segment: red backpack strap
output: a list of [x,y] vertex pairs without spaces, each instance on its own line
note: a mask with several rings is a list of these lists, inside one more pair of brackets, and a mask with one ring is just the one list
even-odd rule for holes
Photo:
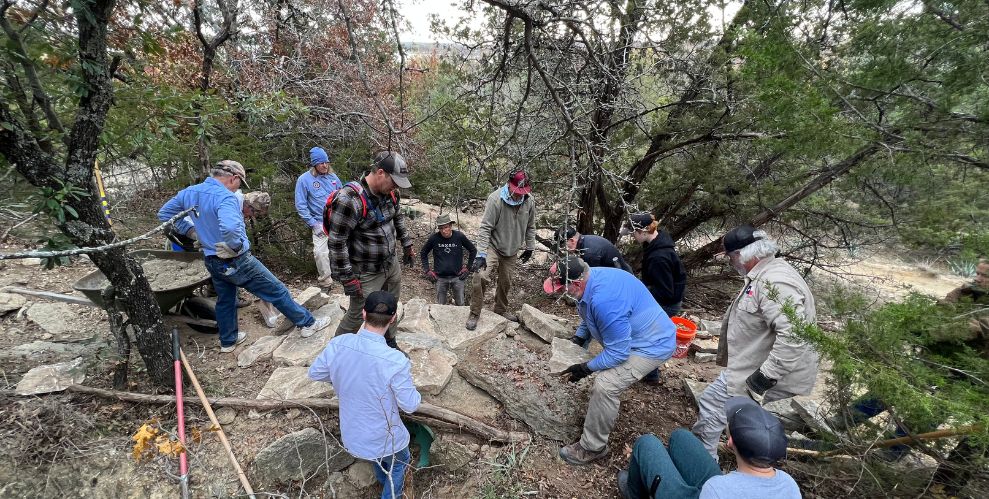
[[357,193],[362,205],[362,211],[360,221],[363,221],[367,214],[367,202],[363,188],[358,182],[347,182],[344,186],[337,190],[332,192],[328,197],[323,210],[323,227],[324,233],[328,235],[329,231],[329,225],[331,214],[332,203],[337,193],[344,188],[349,187]]

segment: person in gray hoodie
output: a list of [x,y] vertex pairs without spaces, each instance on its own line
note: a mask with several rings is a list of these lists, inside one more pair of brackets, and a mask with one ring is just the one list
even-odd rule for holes
[[531,257],[535,248],[535,230],[536,208],[535,201],[531,193],[532,188],[530,178],[524,170],[516,170],[511,173],[506,184],[488,195],[476,245],[478,252],[471,270],[479,273],[473,284],[469,316],[465,326],[469,330],[475,330],[480,315],[485,291],[491,285],[492,277],[496,274],[497,282],[493,311],[511,321],[518,322],[518,317],[508,310],[508,298],[511,287],[511,279],[518,262],[526,263]]

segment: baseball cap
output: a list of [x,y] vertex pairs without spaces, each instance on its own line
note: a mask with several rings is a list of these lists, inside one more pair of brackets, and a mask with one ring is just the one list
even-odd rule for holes
[[508,181],[508,185],[510,193],[520,195],[524,195],[530,193],[532,189],[531,181],[527,173],[523,170],[518,170],[511,173]]
[[589,267],[582,259],[574,255],[568,255],[551,265],[550,270],[550,277],[544,280],[543,290],[548,294],[555,294],[563,292],[567,284],[573,281],[580,279]]
[[735,448],[744,459],[755,464],[773,464],[786,457],[787,440],[783,426],[779,419],[757,404],[751,398],[743,396],[737,396],[727,399],[725,406],[728,430]]
[[375,154],[373,162],[374,166],[381,169],[390,174],[396,185],[400,188],[409,188],[412,186],[408,176],[409,171],[405,160],[399,153],[391,151],[382,151]]
[[382,290],[371,292],[366,298],[365,303],[363,308],[364,312],[392,316],[397,312],[398,302],[396,297],[392,293]]
[[728,232],[723,238],[724,249],[725,253],[730,253],[745,247],[757,240],[761,239],[754,236],[755,228],[750,225],[746,224],[737,227]]
[[216,163],[216,168],[235,176],[239,177],[246,188],[250,188],[246,179],[246,170],[242,164],[236,161],[230,160],[223,160]]
[[641,212],[639,213],[631,214],[628,221],[620,232],[624,235],[629,234],[637,230],[646,230],[655,220],[654,216],[648,212]]

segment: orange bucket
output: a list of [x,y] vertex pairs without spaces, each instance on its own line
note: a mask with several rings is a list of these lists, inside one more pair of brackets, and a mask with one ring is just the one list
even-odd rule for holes
[[683,358],[687,356],[689,347],[696,334],[697,329],[697,325],[690,320],[683,317],[678,316],[670,318],[676,327],[676,347],[673,358]]

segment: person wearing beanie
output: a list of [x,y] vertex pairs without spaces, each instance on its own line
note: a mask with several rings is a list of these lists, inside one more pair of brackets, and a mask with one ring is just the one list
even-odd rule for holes
[[298,214],[311,230],[312,234],[313,253],[317,271],[317,282],[320,287],[327,291],[332,285],[332,280],[327,241],[327,236],[323,228],[322,219],[323,209],[330,194],[344,186],[338,175],[333,172],[329,156],[323,148],[313,147],[310,151],[310,168],[297,178],[295,189],[295,207]]
[[[810,393],[817,380],[819,353],[797,333],[791,317],[805,324],[813,324],[816,319],[815,299],[809,287],[798,271],[781,258],[777,258],[778,246],[765,232],[743,224],[731,230],[723,238],[724,253],[737,273],[744,277],[744,285],[723,316],[716,363],[726,369],[704,390],[698,401],[699,416],[691,431],[703,442],[711,457],[718,459],[717,448],[726,424],[724,409],[726,400],[734,396],[748,396],[761,404]],[[784,312],[784,308],[793,311],[789,315]]]
[[700,440],[686,429],[676,429],[670,435],[668,448],[654,434],[640,436],[635,442],[628,468],[618,472],[618,488],[623,499],[655,498],[706,499],[801,499],[799,486],[791,476],[775,467],[786,457],[787,441],[782,422],[748,397],[732,397],[725,402],[725,414],[729,435],[727,446],[735,456],[737,469],[723,476],[717,461],[709,456]]
[[569,366],[562,374],[569,381],[575,383],[593,374],[594,378],[580,440],[559,449],[559,456],[570,465],[586,465],[607,456],[609,435],[619,415],[621,393],[648,373],[658,368],[671,357],[675,348],[675,325],[650,296],[644,285],[630,273],[613,267],[590,267],[577,256],[569,254],[551,266],[551,276],[544,281],[544,291],[550,294],[565,293],[577,300],[577,310],[581,320],[571,341],[586,349],[591,339],[598,341],[604,349],[590,361]]

